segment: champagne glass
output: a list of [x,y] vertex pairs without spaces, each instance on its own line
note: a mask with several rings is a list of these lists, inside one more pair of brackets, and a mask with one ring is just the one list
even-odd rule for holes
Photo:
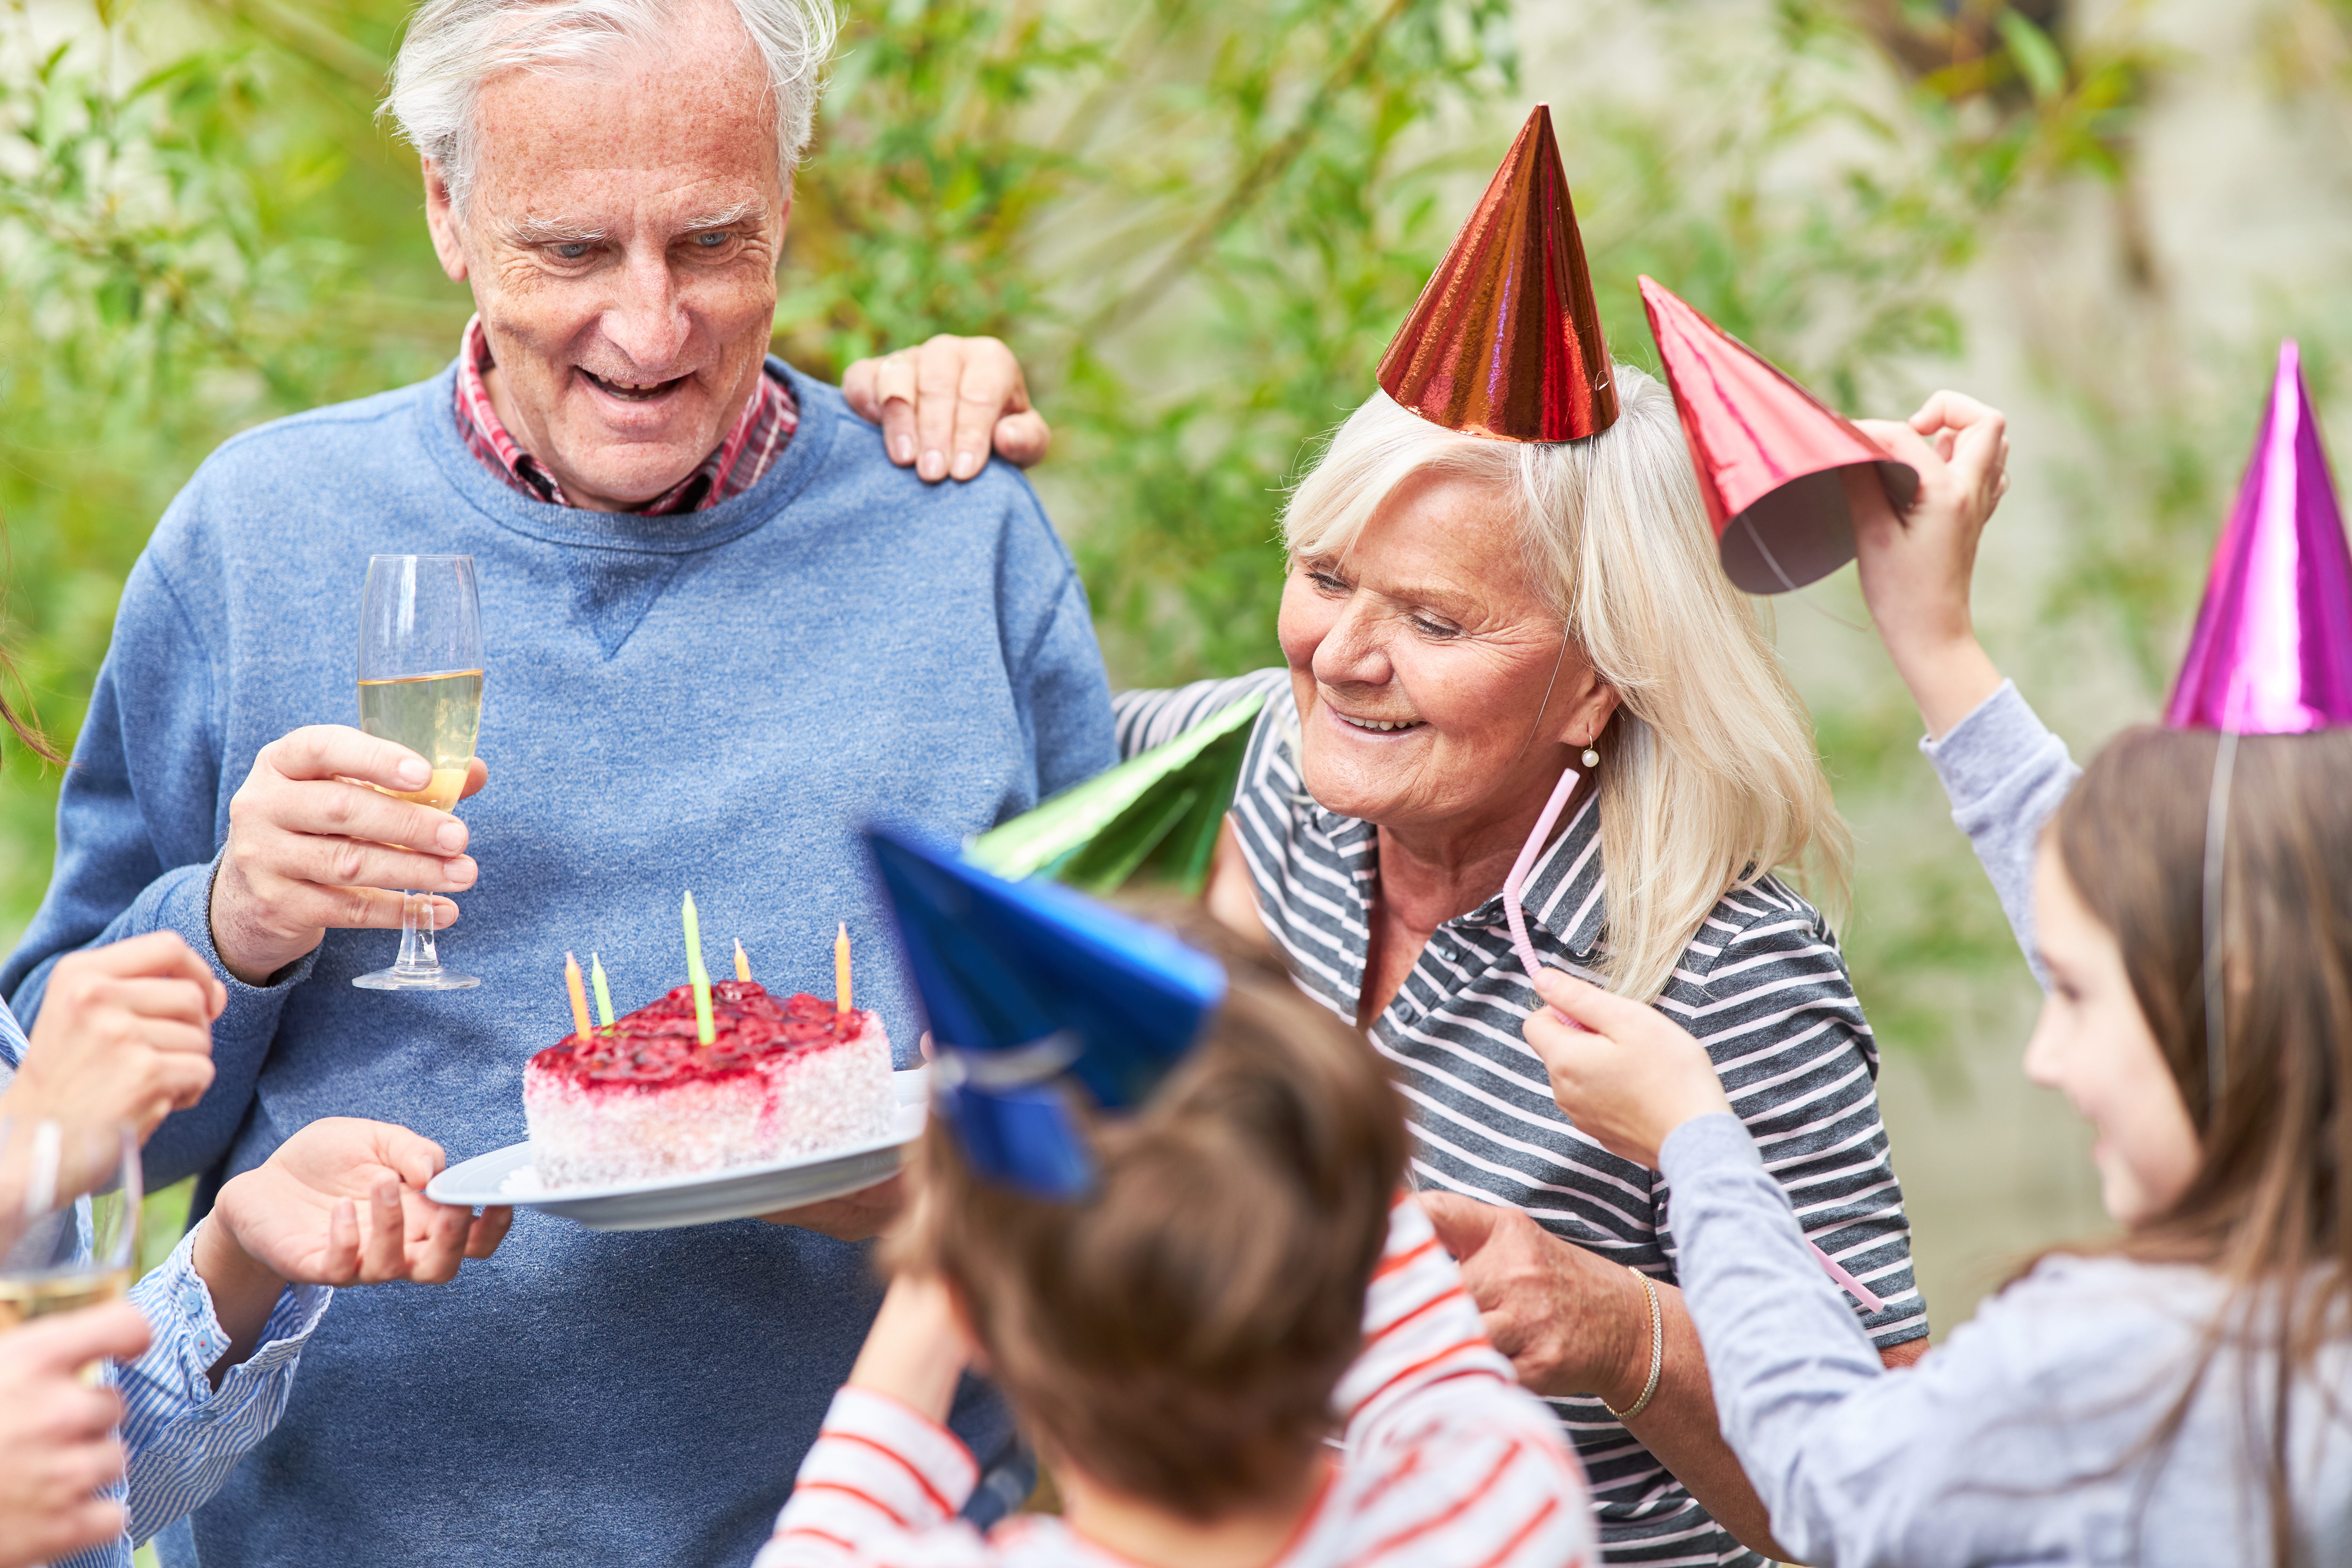
[[31,1319],[101,1304],[124,1297],[131,1283],[142,1186],[136,1131],[127,1123],[73,1124],[17,1119],[0,1121],[0,1331]]
[[[358,666],[360,728],[368,734],[396,742],[421,755],[432,769],[431,781],[420,791],[383,792],[446,812],[454,806],[464,785],[477,743],[484,676],[478,594],[470,555],[372,555],[362,595]],[[438,963],[430,898],[412,891],[404,893],[400,953],[392,967],[354,977],[357,987],[390,990],[451,990],[476,986],[479,977],[447,971]]]
[[[142,1193],[139,1140],[129,1123],[72,1124],[46,1120],[0,1118],[0,1332],[37,1318],[100,1306],[125,1298],[131,1285]],[[102,1366],[95,1360],[78,1371],[81,1383],[93,1388],[101,1383]]]

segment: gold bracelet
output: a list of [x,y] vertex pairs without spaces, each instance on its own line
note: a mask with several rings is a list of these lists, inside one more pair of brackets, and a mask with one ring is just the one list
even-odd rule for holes
[[1651,1356],[1647,1380],[1640,1397],[1625,1411],[1620,1412],[1610,1408],[1605,1400],[1601,1401],[1605,1412],[1622,1423],[1639,1415],[1649,1405],[1658,1386],[1662,1373],[1664,1341],[1662,1310],[1654,1286],[1649,1277],[1628,1265],[1628,1269],[1642,1285],[1646,1295],[1651,1326]]

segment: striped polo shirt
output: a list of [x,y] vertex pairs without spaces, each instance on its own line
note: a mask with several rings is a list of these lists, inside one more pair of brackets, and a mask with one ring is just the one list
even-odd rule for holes
[[[1810,1239],[1882,1300],[1882,1310],[1856,1315],[1882,1350],[1927,1335],[1927,1323],[1912,1272],[1907,1226],[1875,1098],[1876,1049],[1832,933],[1820,913],[1769,875],[1727,893],[1703,921],[1655,1005],[1701,1041]],[[1547,1071],[1519,1032],[1539,1002],[1514,957],[1500,895],[1438,928],[1370,1037],[1394,1067],[1413,1127],[1415,1183],[1519,1208],[1554,1235],[1669,1283],[1676,1279],[1668,1190],[1658,1173],[1614,1156],[1572,1127],[1553,1100]],[[1379,858],[1375,825],[1324,810],[1304,789],[1297,752],[1299,720],[1286,669],[1160,691],[1128,691],[1116,698],[1121,754],[1134,756],[1253,692],[1268,698],[1251,736],[1230,817],[1255,884],[1261,914],[1301,987],[1353,1026],[1361,988]],[[1592,1396],[1548,1400],[1570,1432],[1589,1476],[1608,1563],[1643,1564],[1759,1564]],[[1591,980],[1605,934],[1606,897],[1596,805],[1588,798],[1540,858],[1523,890],[1531,942],[1544,962]]]

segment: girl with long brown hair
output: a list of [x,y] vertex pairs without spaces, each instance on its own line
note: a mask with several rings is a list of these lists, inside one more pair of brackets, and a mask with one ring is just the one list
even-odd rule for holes
[[[1977,535],[2000,496],[2005,439],[1998,413],[1944,393],[1905,426],[1874,427],[1889,450],[1921,468],[1925,500],[1907,520],[1867,519],[1860,528],[1864,593],[1931,730],[1927,745],[2049,992],[2024,1067],[2095,1126],[2104,1203],[2123,1234],[2049,1252],[1912,1371],[1888,1376],[1806,1259],[1793,1223],[1700,1049],[1664,1017],[1563,975],[1545,984],[1546,1001],[1594,1033],[1538,1015],[1526,1029],[1579,1128],[1669,1181],[1686,1298],[1705,1346],[1726,1434],[1769,1506],[1774,1535],[1809,1563],[2335,1563],[2352,1555],[2352,731],[2330,671],[2352,668],[2352,648],[2324,647],[2352,606],[2352,574],[2332,504],[2311,524],[2325,474],[2312,434],[2302,484],[2302,604],[2323,605],[2290,672],[2309,685],[2302,709],[2266,721],[2235,693],[2221,710],[2200,706],[2194,655],[2166,727],[2126,731],[2082,773],[1984,656],[1968,623],[1968,582]],[[2200,622],[2228,616],[2249,575],[2225,568],[2241,536],[2299,510],[2241,506]],[[2309,419],[2287,356],[2262,456],[2282,420]]]

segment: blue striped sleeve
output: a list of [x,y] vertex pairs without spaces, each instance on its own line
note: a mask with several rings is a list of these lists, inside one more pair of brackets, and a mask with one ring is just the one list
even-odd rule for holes
[[0,1091],[4,1091],[12,1080],[16,1070],[21,1066],[29,1049],[29,1044],[26,1035],[4,999],[0,999]]
[[125,1405],[122,1436],[129,1454],[128,1499],[132,1539],[142,1542],[208,1500],[246,1454],[269,1435],[286,1408],[301,1352],[332,1300],[332,1289],[295,1285],[283,1291],[263,1329],[259,1349],[226,1373],[217,1392],[210,1385],[210,1369],[229,1348],[230,1338],[215,1316],[209,1290],[192,1265],[193,1231],[164,1263],[140,1281],[131,1294],[154,1327],[153,1343],[139,1360],[117,1370],[117,1385]]
[[[51,1568],[129,1568],[131,1541],[143,1542],[208,1500],[246,1454],[269,1435],[286,1407],[301,1351],[334,1294],[326,1287],[293,1286],[282,1292],[264,1327],[258,1350],[226,1374],[217,1392],[210,1385],[210,1369],[230,1347],[230,1337],[215,1316],[209,1289],[192,1266],[193,1230],[164,1262],[133,1286],[129,1297],[148,1318],[153,1333],[150,1348],[133,1363],[106,1369],[125,1406],[121,1437],[129,1458],[126,1481],[108,1490],[128,1501],[130,1536],[58,1560]],[[4,1003],[0,1003],[0,1089],[5,1088],[27,1049],[25,1035]]]

